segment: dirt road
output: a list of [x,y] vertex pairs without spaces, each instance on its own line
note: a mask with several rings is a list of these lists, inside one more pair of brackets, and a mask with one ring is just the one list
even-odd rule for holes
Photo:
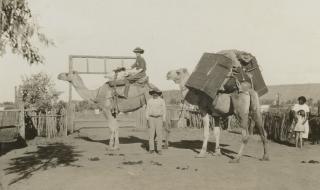
[[[121,128],[120,133],[121,151],[106,151],[108,131],[104,129],[93,130],[93,129],[82,130],[79,135],[73,135],[66,138],[47,141],[43,139],[37,139],[30,142],[28,147],[11,151],[0,157],[0,167],[2,175],[1,181],[7,189],[22,190],[92,190],[109,189],[118,190],[127,189],[134,190],[153,189],[157,190],[172,189],[177,190],[182,189],[186,190],[215,189],[282,189],[299,190],[320,189],[320,164],[316,162],[320,160],[320,145],[311,145],[307,143],[302,150],[271,142],[269,145],[271,162],[262,162],[258,160],[262,155],[262,144],[257,136],[251,137],[240,164],[228,164],[229,159],[235,155],[240,145],[240,136],[226,131],[222,132],[222,156],[214,157],[209,153],[206,158],[194,158],[201,147],[202,131],[195,129],[176,129],[172,131],[171,146],[161,156],[148,154],[146,150],[147,140],[147,131],[130,128]],[[211,139],[209,146],[209,152],[213,151],[215,140]],[[315,161],[316,163],[309,163]]]

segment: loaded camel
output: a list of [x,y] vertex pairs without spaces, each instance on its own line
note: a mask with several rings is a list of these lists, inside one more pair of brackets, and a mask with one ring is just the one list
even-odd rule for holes
[[[138,109],[142,107],[146,104],[146,99],[148,91],[152,88],[156,88],[151,84],[147,83],[142,86],[138,85],[132,84],[130,88],[129,95],[127,98],[121,98],[118,93],[121,89],[121,87],[123,91],[124,86],[116,87],[108,83],[104,83],[102,86],[97,89],[93,90],[89,90],[85,85],[82,79],[78,73],[75,71],[72,73],[60,73],[57,79],[65,81],[70,82],[82,99],[87,100],[92,103],[96,104],[102,111],[108,123],[108,126],[111,132],[110,137],[109,146],[110,150],[119,150],[119,125],[116,119],[116,116],[114,112],[115,107],[120,109],[121,112],[121,107],[128,110],[122,112],[130,112]],[[129,101],[136,101],[133,108],[129,103]]]
[[[237,155],[234,159],[230,160],[231,163],[237,163],[239,162],[249,138],[248,129],[248,122],[249,114],[253,119],[257,127],[258,127],[263,145],[264,152],[261,160],[265,161],[269,160],[267,144],[267,139],[262,124],[262,117],[260,111],[260,106],[258,94],[252,89],[248,89],[247,92],[240,93],[236,92],[231,93],[231,104],[229,113],[222,114],[215,112],[214,106],[212,104],[212,99],[207,98],[204,94],[194,94],[193,99],[193,104],[197,105],[201,114],[204,126],[204,136],[202,148],[200,152],[196,157],[204,157],[207,151],[207,145],[210,134],[209,129],[209,112],[213,117],[220,116],[227,116],[233,114],[239,121],[241,127],[242,141],[240,149]],[[189,90],[185,85],[190,76],[188,70],[184,68],[181,69],[174,70],[167,72],[167,79],[172,80],[179,85],[179,88],[185,98]],[[216,140],[216,149],[218,155],[219,153],[219,146],[220,128],[215,126],[214,129],[214,133]]]

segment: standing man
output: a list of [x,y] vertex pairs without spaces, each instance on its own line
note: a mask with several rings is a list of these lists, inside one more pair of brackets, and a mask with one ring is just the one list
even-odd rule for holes
[[165,124],[166,120],[166,108],[165,101],[161,98],[162,92],[156,89],[154,89],[148,92],[153,97],[147,101],[146,113],[147,123],[149,130],[149,151],[151,154],[154,153],[155,148],[154,144],[155,136],[156,134],[157,140],[157,150],[159,155],[163,154],[162,153],[162,129]]
[[305,118],[302,124],[304,127],[304,132],[302,134],[302,138],[307,140],[308,139],[309,129],[309,125],[308,121],[310,112],[310,110],[307,104],[306,103],[306,98],[304,96],[300,96],[298,99],[298,104],[295,104],[292,109],[294,111],[295,115],[294,117],[296,122],[297,122],[297,115],[298,111],[303,110],[305,113]]

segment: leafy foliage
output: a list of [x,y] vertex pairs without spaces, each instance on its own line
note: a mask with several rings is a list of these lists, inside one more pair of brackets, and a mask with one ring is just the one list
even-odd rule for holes
[[67,103],[65,101],[61,100],[58,101],[58,102],[53,105],[53,107],[57,110],[57,114],[61,114],[61,112],[64,108],[65,110],[67,106]]
[[37,63],[43,63],[44,59],[40,54],[38,48],[33,46],[35,37],[42,43],[46,45],[53,45],[53,42],[48,39],[44,34],[39,31],[39,27],[33,18],[31,12],[29,8],[26,0],[0,0],[0,56],[6,52],[6,48],[9,47],[11,48],[13,53],[21,54],[30,64]]
[[51,79],[47,74],[43,73],[40,73],[36,74],[30,76],[32,77],[26,77],[22,79],[22,83],[23,83],[21,87],[22,99],[25,104],[26,108],[35,108],[40,111],[45,111],[46,109],[50,110],[53,106],[53,103],[58,99],[58,95],[59,95],[55,89],[54,90],[54,85],[55,85]]

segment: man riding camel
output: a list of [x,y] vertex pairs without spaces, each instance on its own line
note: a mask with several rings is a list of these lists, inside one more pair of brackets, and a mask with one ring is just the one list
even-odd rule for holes
[[[110,76],[106,77],[114,80],[111,82],[117,85],[120,84],[125,85],[124,95],[127,99],[129,90],[130,84],[141,81],[143,82],[147,80],[146,69],[146,62],[142,55],[144,52],[143,48],[138,47],[133,50],[133,51],[136,55],[136,61],[132,66],[128,68],[122,67],[115,69],[114,71],[116,75]],[[120,72],[123,72],[121,77],[120,75],[119,77]]]
[[131,69],[129,69],[129,72],[132,72],[125,78],[131,83],[133,83],[145,77],[146,77],[146,62],[142,55],[144,52],[144,50],[139,47],[138,47],[133,50],[133,51],[136,55],[136,61],[131,67]]

